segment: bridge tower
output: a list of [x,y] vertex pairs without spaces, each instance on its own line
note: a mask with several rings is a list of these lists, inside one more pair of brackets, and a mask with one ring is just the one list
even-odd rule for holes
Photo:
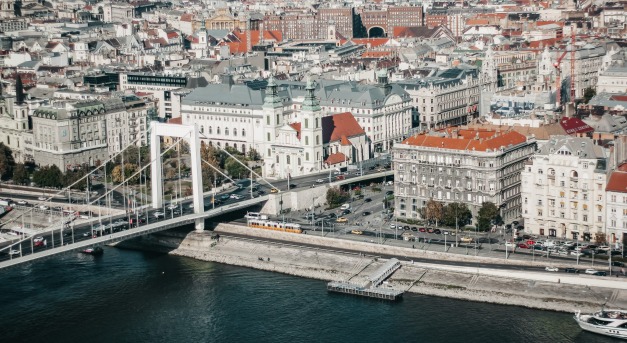
[[[199,130],[196,125],[184,125],[160,123],[153,120],[151,123],[150,142],[151,156],[151,164],[152,205],[155,210],[163,206],[162,190],[163,186],[162,171],[162,163],[160,155],[161,146],[160,137],[165,136],[181,138],[186,139],[189,143],[190,149],[193,199],[194,213],[198,214],[204,212],[203,189],[201,163]],[[204,231],[204,218],[198,218],[195,223],[196,231]]]

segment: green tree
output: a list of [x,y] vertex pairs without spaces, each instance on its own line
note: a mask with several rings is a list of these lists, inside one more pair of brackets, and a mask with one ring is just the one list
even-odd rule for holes
[[4,180],[11,178],[13,170],[15,163],[11,149],[0,142],[0,177]]
[[481,231],[486,231],[490,228],[494,221],[499,218],[499,209],[494,203],[490,202],[484,202],[478,212],[477,220],[478,222],[478,229]]
[[587,104],[596,94],[596,90],[594,88],[590,87],[589,87],[584,90],[583,102]]
[[17,163],[13,169],[13,176],[12,178],[15,183],[19,185],[24,185],[30,183],[29,172],[28,170],[23,163]]
[[256,161],[260,160],[260,156],[256,149],[253,148],[249,150],[247,154],[248,159],[252,161]]
[[238,158],[239,162],[232,157],[228,157],[225,163],[224,168],[229,176],[239,178],[244,175],[248,175],[250,172],[242,163],[246,164],[246,158]]
[[[85,190],[87,186],[87,179],[83,177],[87,174],[87,169],[79,169],[75,171],[70,171],[68,170],[65,174],[63,178],[63,183],[66,188],[72,185],[72,189]],[[80,180],[81,181],[75,184],[74,183]]]
[[33,173],[33,182],[42,187],[46,187],[59,188],[63,186],[63,174],[60,170],[55,164],[51,166],[46,166],[42,167],[38,170]]
[[457,224],[460,228],[470,223],[471,222],[472,214],[465,203],[454,202],[446,205],[443,209],[443,215],[442,220],[443,224],[451,227],[455,227],[457,219]]
[[[130,145],[132,146],[129,146],[124,150],[122,154],[124,158],[124,163],[138,164],[141,158],[140,153],[140,148],[135,145]],[[121,158],[118,157],[119,160],[118,164],[121,163]]]
[[438,222],[442,220],[443,214],[443,203],[430,199],[426,204],[425,208],[425,212],[426,218],[425,218],[428,222],[435,223],[436,227],[438,226]]
[[338,187],[336,187],[328,189],[326,196],[327,204],[329,204],[329,207],[332,208],[339,206],[342,204],[346,202],[350,199],[350,195],[346,192],[342,190]]

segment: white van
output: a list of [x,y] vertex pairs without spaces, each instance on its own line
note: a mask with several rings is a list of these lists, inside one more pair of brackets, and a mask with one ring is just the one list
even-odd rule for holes
[[341,210],[345,210],[350,209],[351,205],[350,207],[350,204],[346,203],[347,204],[343,204],[340,208]]
[[251,219],[264,220],[268,220],[268,216],[264,214],[262,214],[258,212],[248,212],[245,216],[246,219]]

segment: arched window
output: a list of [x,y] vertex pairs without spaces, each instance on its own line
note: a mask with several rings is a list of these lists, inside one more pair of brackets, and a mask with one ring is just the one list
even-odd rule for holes
[[229,143],[227,141],[225,144],[225,148],[228,148],[229,147]]
[[577,171],[573,170],[572,170],[570,174],[571,174],[570,177],[573,178],[577,178],[578,176],[578,175]]
[[276,163],[279,163],[279,156],[277,153],[276,158]]
[[316,145],[319,145],[320,144],[319,140],[320,136],[318,135],[316,135]]
[[220,132],[220,127],[217,127],[216,132],[219,136],[220,134],[221,130]]
[[225,128],[225,135],[229,136],[227,135],[229,135],[229,129],[228,128],[229,127]]
[[212,134],[212,126],[209,126],[208,129],[208,134]]
[[286,156],[287,164],[291,164],[291,160],[289,155]]
[[233,130],[233,136],[237,136],[237,130],[235,127]]
[[245,129],[242,129],[242,136],[245,137],[246,136],[246,132]]
[[201,125],[200,128],[200,133],[204,133],[204,126]]

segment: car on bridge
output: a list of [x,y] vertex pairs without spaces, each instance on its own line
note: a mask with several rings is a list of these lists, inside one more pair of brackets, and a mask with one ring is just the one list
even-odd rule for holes
[[273,188],[269,191],[272,193],[277,193],[280,191],[276,188]]
[[165,218],[165,213],[161,211],[157,211],[153,213],[153,216],[158,219]]
[[546,269],[544,270],[551,272],[557,272],[560,270],[556,267],[548,266],[544,268]]
[[220,196],[220,199],[223,200],[227,200],[231,197],[230,196],[229,194],[224,194]]
[[363,231],[359,230],[351,230],[351,233],[357,235],[362,235],[363,233]]
[[8,254],[11,256],[16,255],[20,255],[20,251],[19,250],[11,249]]

